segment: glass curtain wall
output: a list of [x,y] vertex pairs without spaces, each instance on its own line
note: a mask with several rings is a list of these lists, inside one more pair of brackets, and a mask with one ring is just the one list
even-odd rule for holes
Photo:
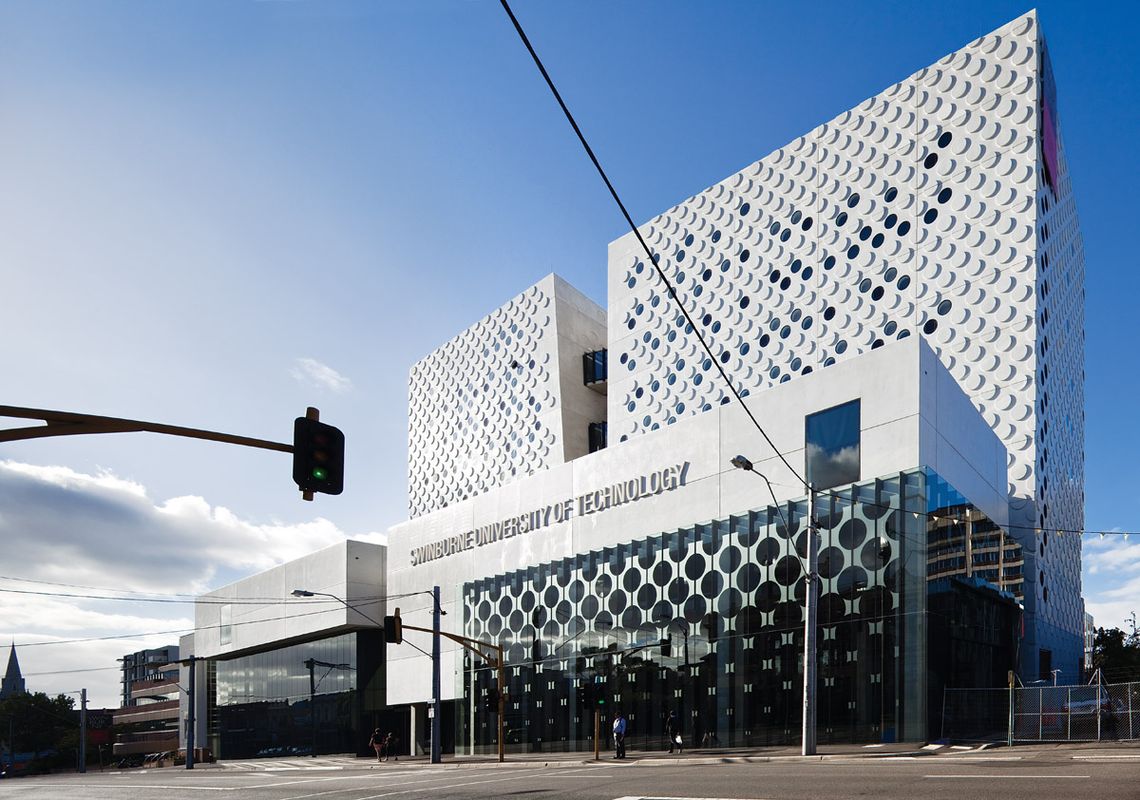
[[230,759],[317,753],[357,752],[368,739],[373,712],[382,708],[383,688],[382,666],[383,650],[380,632],[364,630],[232,659],[212,661],[209,722],[210,747],[217,757]]
[[[598,714],[605,749],[614,712],[621,711],[628,719],[627,742],[632,749],[663,749],[665,719],[674,710],[687,746],[756,746],[799,742],[801,728],[803,622],[806,500],[753,511],[468,583],[462,588],[465,633],[506,647],[507,694],[503,733],[509,750],[593,750],[594,714]],[[926,737],[925,647],[927,470],[918,470],[816,494],[820,557],[818,740],[846,742],[917,741]],[[460,752],[492,752],[497,746],[497,716],[477,701],[495,681],[493,673],[468,655],[463,680],[465,707],[457,717],[457,741]]]

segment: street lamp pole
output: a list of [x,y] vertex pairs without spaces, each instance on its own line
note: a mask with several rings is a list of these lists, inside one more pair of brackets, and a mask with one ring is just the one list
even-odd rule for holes
[[[804,486],[807,494],[807,542],[806,583],[804,617],[803,692],[801,755],[816,755],[816,706],[817,644],[818,568],[818,534],[815,519],[815,496],[813,483],[805,482]],[[769,491],[774,495],[767,477],[755,469],[753,463],[743,455],[736,455],[730,462],[733,467],[759,475],[768,485]]]
[[[431,750],[430,757],[432,765],[442,763],[440,731],[441,731],[441,678],[440,674],[441,644],[440,630],[441,622],[440,588],[437,584],[432,590],[433,606],[432,671],[432,699],[433,707],[431,721]],[[502,688],[500,685],[500,698]]]

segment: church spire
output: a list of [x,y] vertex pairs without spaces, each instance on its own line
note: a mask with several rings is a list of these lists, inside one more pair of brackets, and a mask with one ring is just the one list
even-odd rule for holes
[[20,669],[13,641],[11,647],[6,671],[0,683],[0,700],[26,693],[25,684]]

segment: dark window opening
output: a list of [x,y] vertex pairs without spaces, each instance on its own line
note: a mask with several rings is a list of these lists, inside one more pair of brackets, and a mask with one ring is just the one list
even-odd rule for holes
[[607,422],[598,422],[590,423],[588,429],[589,452],[592,453],[606,448],[607,444]]
[[583,367],[584,385],[590,385],[607,381],[608,365],[608,349],[597,350],[583,354]]

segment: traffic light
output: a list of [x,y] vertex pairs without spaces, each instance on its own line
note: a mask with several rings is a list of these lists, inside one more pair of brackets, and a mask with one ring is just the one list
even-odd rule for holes
[[402,621],[397,607],[395,615],[391,616],[385,616],[383,620],[384,624],[384,639],[387,644],[402,644]]
[[338,495],[343,492],[345,436],[339,429],[308,417],[300,417],[295,420],[293,452],[293,479],[302,492]]

